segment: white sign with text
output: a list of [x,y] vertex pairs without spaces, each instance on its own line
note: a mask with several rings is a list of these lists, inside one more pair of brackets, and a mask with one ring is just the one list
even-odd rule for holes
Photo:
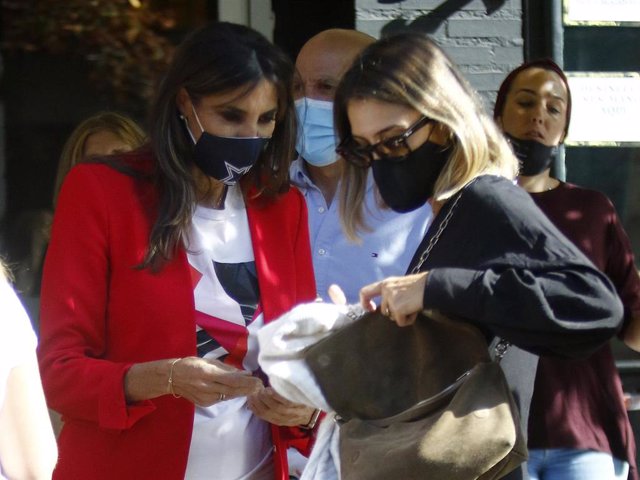
[[565,15],[564,19],[565,23],[571,23],[590,22],[594,23],[603,22],[640,22],[640,0],[565,0],[564,5]]
[[632,72],[630,73],[567,73],[572,95],[572,110],[570,127],[567,144],[601,144],[640,143],[640,73]]

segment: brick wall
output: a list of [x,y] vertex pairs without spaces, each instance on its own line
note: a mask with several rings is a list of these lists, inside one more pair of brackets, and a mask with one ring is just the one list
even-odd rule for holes
[[474,88],[478,90],[488,107],[492,106],[500,83],[509,71],[523,62],[522,11],[522,0],[373,0],[356,0],[356,28],[378,38],[409,27],[430,34],[447,52],[463,71]]

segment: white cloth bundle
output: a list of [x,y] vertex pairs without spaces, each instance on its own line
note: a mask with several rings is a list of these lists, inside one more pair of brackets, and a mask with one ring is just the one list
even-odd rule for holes
[[348,306],[317,302],[300,305],[258,330],[259,352],[258,363],[269,378],[270,384],[279,394],[291,401],[308,405],[323,410],[327,415],[319,428],[315,444],[300,480],[331,480],[340,478],[339,440],[337,424],[333,421],[335,414],[326,401],[312,373],[304,361],[304,353],[305,349],[321,340],[333,331],[339,329],[352,322],[363,310],[358,306]]

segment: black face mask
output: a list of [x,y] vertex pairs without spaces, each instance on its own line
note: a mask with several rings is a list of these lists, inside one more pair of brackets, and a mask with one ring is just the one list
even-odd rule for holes
[[235,185],[239,179],[251,169],[269,142],[270,138],[254,137],[219,137],[204,131],[194,108],[193,110],[197,121],[202,131],[200,138],[196,141],[185,120],[185,124],[188,132],[195,144],[193,159],[195,163],[205,174],[230,186]]
[[242,138],[220,137],[204,132],[196,143],[193,159],[197,166],[207,175],[224,183],[229,186],[235,185],[239,179],[251,169],[268,143],[269,138],[254,137]]
[[505,134],[513,149],[515,156],[519,159],[520,167],[519,175],[526,176],[534,176],[539,174],[550,168],[551,164],[555,158],[558,150],[558,146],[548,146],[534,140],[526,140],[518,139],[508,134]]
[[403,213],[414,210],[422,206],[433,194],[435,184],[451,153],[451,149],[441,146],[427,140],[423,145],[403,158],[382,158],[372,162],[372,169],[375,182],[385,203],[396,212]]

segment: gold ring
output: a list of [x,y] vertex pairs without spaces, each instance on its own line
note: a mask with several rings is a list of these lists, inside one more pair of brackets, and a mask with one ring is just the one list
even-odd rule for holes
[[388,317],[392,316],[391,315],[390,309],[387,306],[385,309],[384,315]]

